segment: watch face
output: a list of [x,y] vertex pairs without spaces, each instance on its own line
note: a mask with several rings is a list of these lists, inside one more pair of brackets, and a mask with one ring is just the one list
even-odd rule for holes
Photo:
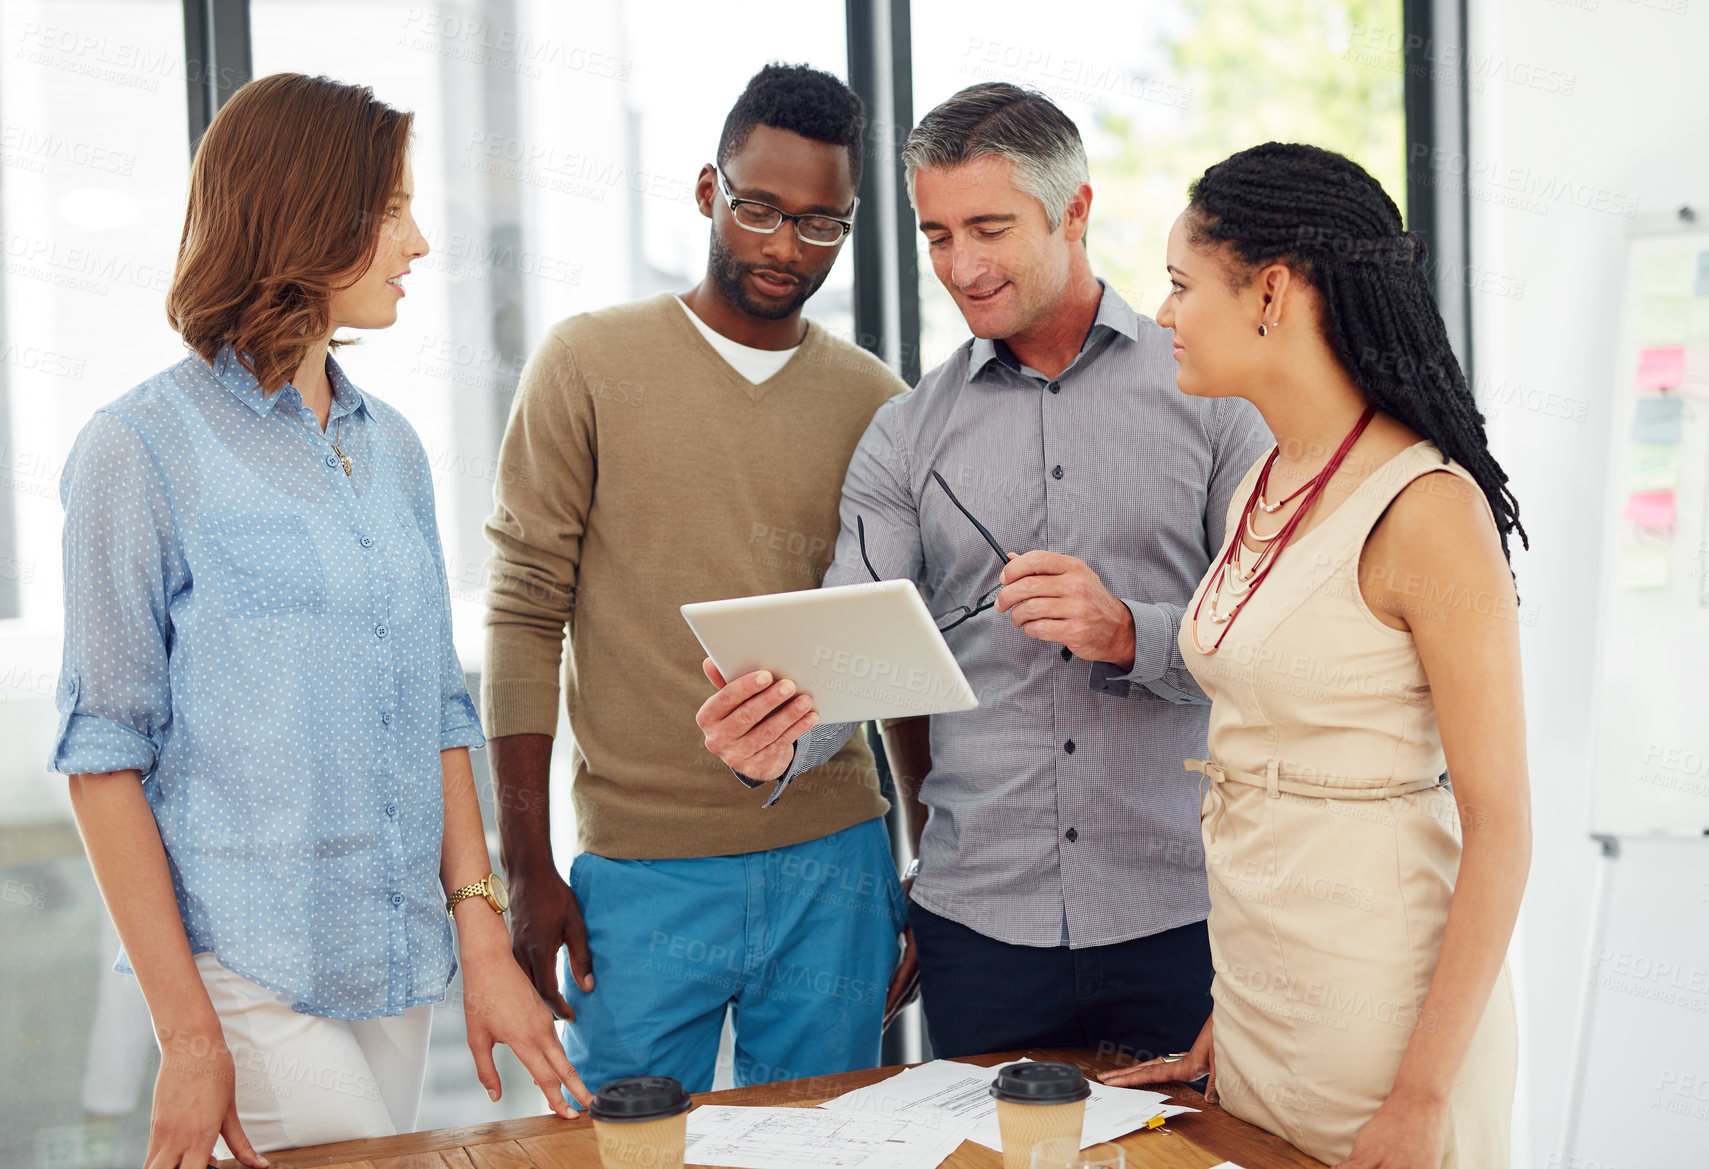
[[489,900],[500,913],[507,912],[509,907],[508,891],[502,879],[495,872],[487,877],[488,893]]

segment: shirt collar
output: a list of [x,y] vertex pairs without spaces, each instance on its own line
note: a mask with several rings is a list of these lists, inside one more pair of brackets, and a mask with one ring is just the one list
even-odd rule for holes
[[[1139,331],[1139,316],[1112,287],[1099,278],[1102,291],[1097,312],[1080,349],[1083,355],[1102,331],[1115,332],[1137,342]],[[980,375],[993,360],[1019,373],[1021,365],[1004,339],[974,338],[970,352],[968,377],[972,379]]]
[[[289,397],[293,408],[302,408],[302,402],[299,391],[288,382],[274,394],[264,394],[257,378],[238,358],[234,349],[227,345],[219,353],[212,367],[214,375],[227,390],[259,415],[265,416],[274,411],[282,400]],[[334,358],[328,355],[327,368],[332,395],[329,422],[349,414],[366,411],[365,398],[360,390],[350,381]]]
[[336,360],[329,354],[327,361],[327,368],[332,394],[332,401],[329,419],[336,419],[345,415],[367,411],[363,393],[348,378]]

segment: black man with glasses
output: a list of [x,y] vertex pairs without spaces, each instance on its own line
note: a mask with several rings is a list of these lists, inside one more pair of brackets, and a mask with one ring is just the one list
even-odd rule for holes
[[[840,535],[827,587],[882,577],[915,580],[981,703],[976,710],[891,724],[884,738],[900,791],[912,785],[928,813],[909,874],[910,949],[935,1054],[953,1056],[1035,1047],[1086,1047],[1142,1059],[1188,1050],[1210,1009],[1209,903],[1198,819],[1199,791],[1181,761],[1204,750],[1209,703],[1183,664],[1174,640],[1184,606],[1223,540],[1228,499],[1245,471],[1272,441],[1260,418],[1241,401],[1190,399],[1177,390],[1171,336],[1093,276],[1084,246],[1092,197],[1078,131],[1046,98],[1005,84],[968,88],[925,116],[902,153],[933,268],[975,334],[913,389],[881,407],[856,450],[843,488]],[[810,694],[780,706],[779,684],[747,675],[725,684],[705,665],[718,690],[697,717],[708,746],[747,783],[773,782],[767,806],[781,809],[851,733],[848,725],[811,726]]]
[[[766,66],[736,104],[694,191],[711,226],[707,276],[691,290],[578,315],[553,327],[523,372],[496,475],[484,698],[515,954],[545,1001],[565,1020],[565,1050],[593,1086],[644,1073],[674,1076],[693,1092],[710,1089],[725,1020],[734,1025],[736,1082],[746,1084],[842,1072],[877,1062],[886,989],[899,960],[905,915],[871,752],[859,741],[837,751],[834,782],[779,815],[755,816],[763,796],[739,788],[704,751],[691,717],[705,695],[699,646],[677,612],[682,603],[816,587],[831,559],[841,482],[854,447],[879,405],[905,387],[881,362],[802,317],[802,306],[824,281],[852,227],[861,163],[861,102],[836,78],[804,67]],[[574,740],[568,759],[579,849],[564,881],[552,853],[548,776],[561,698]]]

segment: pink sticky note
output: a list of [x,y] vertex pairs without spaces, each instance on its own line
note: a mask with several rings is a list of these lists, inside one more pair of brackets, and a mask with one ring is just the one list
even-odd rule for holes
[[1672,528],[1675,517],[1675,493],[1671,490],[1634,491],[1628,495],[1623,514],[1624,519],[1642,527],[1655,528]]
[[1652,347],[1641,350],[1634,385],[1637,390],[1655,390],[1678,387],[1684,381],[1685,367],[1685,347]]

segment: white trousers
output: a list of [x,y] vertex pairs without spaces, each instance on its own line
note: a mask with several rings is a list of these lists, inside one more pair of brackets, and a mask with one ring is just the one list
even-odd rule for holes
[[[333,1019],[293,1012],[290,999],[227,970],[208,952],[195,958],[235,1062],[235,1108],[246,1135],[259,1152],[413,1132],[425,1076],[432,1006],[422,1005],[395,1016],[364,1020]],[[215,1155],[231,1156],[222,1139]]]

